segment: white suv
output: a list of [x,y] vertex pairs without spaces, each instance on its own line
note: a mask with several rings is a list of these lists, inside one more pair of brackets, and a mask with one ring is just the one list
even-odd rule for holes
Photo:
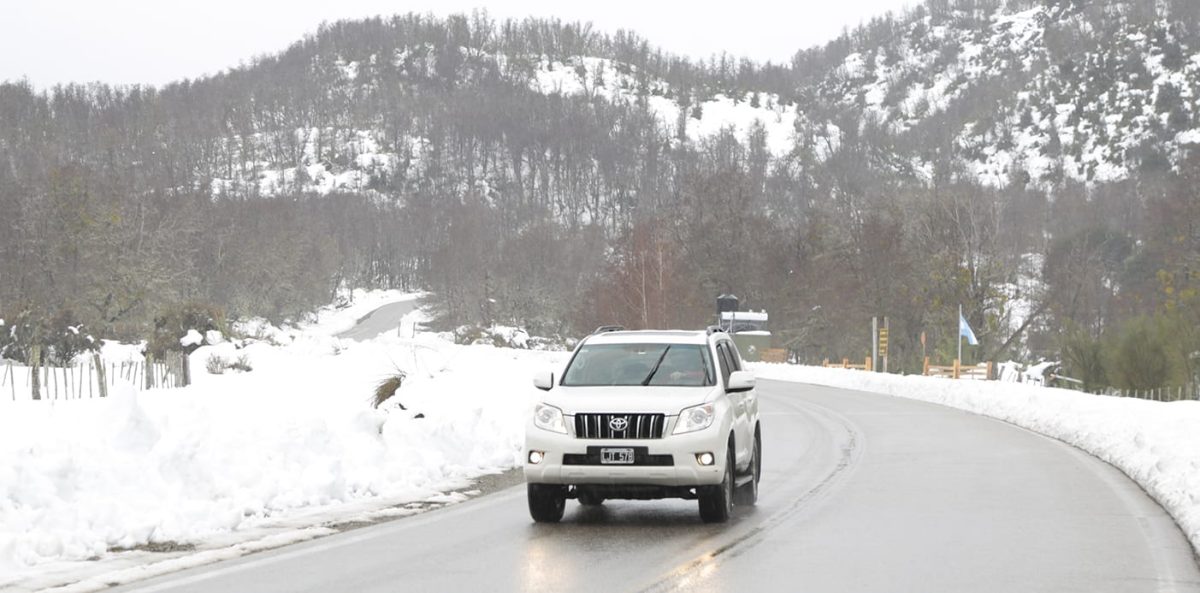
[[762,457],[761,432],[753,373],[745,371],[734,341],[723,331],[628,331],[606,326],[579,343],[561,378],[548,371],[535,376],[534,386],[546,392],[526,430],[525,469],[530,513],[536,522],[556,522],[562,518],[567,497],[586,505],[600,505],[607,499],[647,499],[670,498],[698,499],[701,518],[706,522],[727,521],[734,504],[754,505],[757,499]]

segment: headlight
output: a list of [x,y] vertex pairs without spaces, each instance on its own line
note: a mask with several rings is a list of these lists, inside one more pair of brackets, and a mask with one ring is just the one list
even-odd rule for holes
[[715,409],[713,404],[706,404],[684,409],[680,413],[678,422],[673,434],[678,434],[696,431],[707,428],[712,424],[715,417]]
[[540,428],[548,431],[566,434],[567,432],[563,414],[559,408],[542,403],[539,403],[535,409],[535,425]]

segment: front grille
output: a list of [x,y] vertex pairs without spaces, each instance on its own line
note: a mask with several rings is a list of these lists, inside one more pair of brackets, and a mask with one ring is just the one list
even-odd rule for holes
[[[662,438],[666,421],[664,414],[641,413],[580,413],[575,415],[575,434],[578,438],[601,439],[657,439]],[[618,419],[617,426],[621,424],[619,420],[623,419],[625,423],[622,430],[615,429],[613,419]]]
[[[604,465],[608,467],[627,467],[631,464],[602,464],[602,447],[588,446],[586,454],[576,454],[564,453],[562,465],[576,465],[593,466]],[[674,465],[672,454],[650,454],[647,447],[630,447],[634,452],[634,461],[633,466],[651,466],[668,467]]]

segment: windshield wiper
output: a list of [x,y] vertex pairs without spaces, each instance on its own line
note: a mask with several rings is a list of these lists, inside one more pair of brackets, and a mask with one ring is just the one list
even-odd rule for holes
[[646,377],[641,383],[642,386],[647,386],[659,369],[661,364],[670,348],[669,344],[657,360],[654,366]]

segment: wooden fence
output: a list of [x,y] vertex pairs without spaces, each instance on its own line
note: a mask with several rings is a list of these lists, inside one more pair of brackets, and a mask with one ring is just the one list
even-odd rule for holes
[[187,369],[185,355],[180,355],[165,362],[155,361],[150,357],[143,361],[104,361],[97,355],[71,366],[63,367],[44,366],[38,367],[19,365],[10,361],[0,367],[0,398],[6,395],[13,401],[42,400],[64,400],[106,397],[111,387],[128,386],[138,390],[180,387],[186,385]]
[[952,365],[930,365],[930,359],[926,356],[923,367],[923,376],[937,376],[958,379],[993,380],[993,363],[990,361],[973,366],[962,366],[960,360],[954,360]]
[[832,364],[828,358],[824,359],[823,366],[827,368],[836,368],[853,369],[869,371],[873,371],[872,359],[868,356],[863,364],[852,364],[848,358],[843,358],[841,362],[832,362]]

